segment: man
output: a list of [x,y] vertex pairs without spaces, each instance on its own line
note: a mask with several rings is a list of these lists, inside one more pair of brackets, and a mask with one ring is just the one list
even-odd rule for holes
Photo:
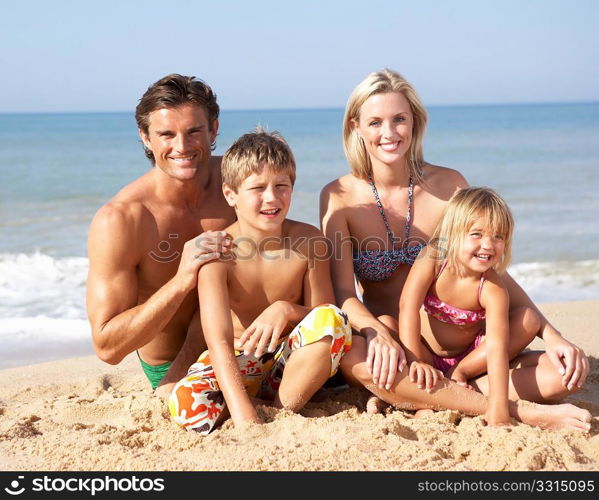
[[[229,250],[230,242],[222,230],[234,221],[235,215],[224,199],[221,188],[220,158],[211,156],[218,130],[219,109],[215,95],[207,84],[194,78],[173,74],[163,78],[148,88],[136,109],[136,119],[146,155],[154,165],[153,169],[125,187],[97,212],[90,227],[88,245],[90,267],[87,284],[87,307],[95,352],[104,361],[114,365],[135,350],[153,388],[161,385],[164,393],[183,376],[205,344],[201,333],[196,285],[198,271],[202,264],[215,259]],[[174,362],[188,334],[193,340],[189,345]]]

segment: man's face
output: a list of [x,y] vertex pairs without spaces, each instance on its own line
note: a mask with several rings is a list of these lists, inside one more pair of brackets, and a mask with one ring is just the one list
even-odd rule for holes
[[154,155],[156,166],[171,177],[184,181],[195,178],[201,170],[207,166],[211,155],[211,145],[215,140],[218,128],[218,120],[210,124],[204,107],[193,104],[186,104],[173,108],[164,108],[153,111],[149,116],[149,125],[147,135],[140,130],[140,136],[144,144]]

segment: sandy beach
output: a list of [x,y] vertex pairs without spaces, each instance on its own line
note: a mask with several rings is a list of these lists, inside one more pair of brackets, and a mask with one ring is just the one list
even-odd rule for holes
[[[231,420],[207,437],[185,432],[170,422],[165,404],[153,395],[135,356],[131,355],[118,366],[108,366],[92,356],[8,369],[0,371],[3,382],[0,392],[0,470],[323,470],[599,470],[599,344],[595,337],[599,321],[599,300],[543,304],[541,309],[566,337],[584,349],[591,359],[591,371],[584,389],[566,401],[587,409],[594,415],[590,434],[564,430],[548,431],[520,424],[505,428],[487,428],[480,417],[471,418],[452,411],[442,411],[421,419],[414,419],[410,412],[390,409],[377,416],[363,412],[367,394],[356,389],[323,391],[298,414],[263,406],[257,407],[267,424],[234,429]],[[543,346],[538,339],[531,347]]]

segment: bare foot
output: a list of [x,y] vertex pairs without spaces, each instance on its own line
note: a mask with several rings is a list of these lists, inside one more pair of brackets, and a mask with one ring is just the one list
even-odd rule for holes
[[375,396],[370,396],[367,402],[366,407],[366,412],[370,414],[377,414],[382,412],[382,410],[389,406],[387,403]]
[[525,423],[545,429],[565,429],[578,430],[584,432],[590,432],[592,416],[589,411],[577,407],[571,404],[550,405],[532,404],[519,405],[519,411],[521,411],[521,420]]
[[430,409],[420,409],[415,412],[414,417],[415,418],[419,419],[421,418],[425,418],[434,414],[434,410]]

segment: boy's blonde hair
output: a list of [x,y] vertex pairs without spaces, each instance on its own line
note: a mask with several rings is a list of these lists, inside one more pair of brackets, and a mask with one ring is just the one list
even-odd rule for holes
[[463,274],[465,270],[458,259],[464,237],[467,233],[476,219],[482,218],[486,227],[495,235],[500,235],[504,241],[504,253],[501,261],[494,266],[495,270],[501,273],[505,271],[511,260],[511,250],[514,221],[512,214],[507,204],[494,190],[484,187],[469,187],[460,190],[450,199],[443,216],[436,228],[431,240],[433,248],[437,249],[440,257],[444,254],[449,267],[457,270],[459,274]]
[[252,174],[260,174],[266,165],[274,172],[288,174],[293,187],[296,177],[296,166],[294,157],[290,147],[279,132],[267,132],[259,126],[252,132],[246,133],[236,140],[223,156],[221,167],[222,181],[236,192],[243,181]]
[[407,163],[409,172],[416,184],[423,181],[422,169],[424,165],[423,152],[423,141],[427,120],[427,114],[424,106],[414,88],[398,73],[389,69],[384,69],[381,71],[372,73],[356,86],[349,98],[346,107],[343,123],[343,139],[344,151],[353,173],[356,177],[366,180],[372,176],[372,167],[367,150],[356,129],[354,124],[358,122],[361,108],[365,101],[373,95],[395,92],[401,93],[408,101],[413,117],[413,126],[411,143],[407,152]]

